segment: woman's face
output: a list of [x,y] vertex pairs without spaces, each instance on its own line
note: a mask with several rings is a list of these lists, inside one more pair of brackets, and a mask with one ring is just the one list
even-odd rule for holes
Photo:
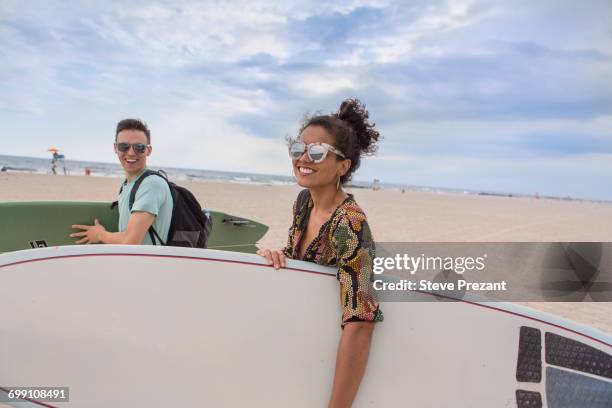
[[[336,185],[339,177],[345,174],[350,166],[350,160],[338,160],[337,155],[330,151],[322,162],[316,163],[310,161],[306,152],[300,158],[292,160],[294,174],[299,185],[305,188],[313,188],[322,187],[328,185]],[[334,138],[321,126],[311,125],[304,129],[300,135],[299,140],[307,145],[313,143],[320,142],[335,146]]]

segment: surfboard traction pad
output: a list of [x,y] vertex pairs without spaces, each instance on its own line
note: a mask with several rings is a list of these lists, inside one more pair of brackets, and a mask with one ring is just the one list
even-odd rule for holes
[[517,404],[518,408],[542,408],[542,402],[541,393],[537,392],[522,390],[517,390],[516,393]]
[[547,378],[546,385],[546,392],[548,408],[610,408],[612,405],[612,383],[586,376],[573,372],[563,370],[552,367],[546,367],[546,374]]
[[542,376],[542,362],[541,353],[542,349],[541,338],[541,334],[539,329],[523,326],[520,328],[519,347],[516,376],[517,381],[522,382],[532,382],[537,383],[541,382]]
[[[553,367],[546,367],[546,408],[608,408],[612,407],[612,383],[591,376],[598,376],[612,380],[612,356],[604,352],[580,342],[549,332],[545,332],[545,363],[590,374],[590,376]],[[531,382],[540,383],[542,378],[542,352],[541,333],[539,329],[525,326],[521,326],[520,330],[516,377],[518,382]],[[536,391],[529,391],[518,389],[516,393],[517,408],[543,408],[542,395]]]
[[552,333],[546,332],[545,337],[546,363],[566,368],[612,379],[612,357],[604,352],[574,340],[570,339]]

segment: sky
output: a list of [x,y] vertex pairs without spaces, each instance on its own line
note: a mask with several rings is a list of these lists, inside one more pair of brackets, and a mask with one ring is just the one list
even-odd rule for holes
[[335,112],[344,98],[356,97],[364,102],[383,137],[376,156],[365,158],[354,179],[439,187],[612,200],[612,4],[609,0],[469,1],[291,1],[30,1],[0,0],[0,154],[45,157],[49,147],[59,147],[67,159],[116,162],[112,147],[115,125],[121,118],[136,117],[145,120],[153,132],[150,165],[286,175],[292,174],[285,144],[285,136],[295,136],[305,115]]

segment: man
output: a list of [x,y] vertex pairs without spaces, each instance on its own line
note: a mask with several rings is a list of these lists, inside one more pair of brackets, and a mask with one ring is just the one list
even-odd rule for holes
[[119,219],[118,232],[108,232],[96,219],[93,226],[81,225],[73,225],[72,228],[84,230],[70,235],[70,237],[79,237],[77,244],[94,243],[121,244],[153,244],[148,230],[151,225],[163,241],[167,241],[172,216],[173,202],[170,190],[166,181],[159,176],[153,175],[146,177],[138,188],[133,206],[129,209],[129,197],[135,183],[146,169],[146,160],[153,150],[150,141],[150,131],[145,123],[136,119],[124,119],[117,124],[114,149],[122,166],[126,176],[118,201]]

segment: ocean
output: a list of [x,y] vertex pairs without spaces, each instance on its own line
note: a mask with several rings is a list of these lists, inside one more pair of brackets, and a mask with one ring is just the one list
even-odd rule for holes
[[[151,166],[152,169],[165,171],[171,181],[208,181],[256,184],[295,184],[294,180],[287,176],[267,175],[250,173],[230,172],[196,169]],[[91,172],[90,176],[99,177],[109,177],[124,178],[124,173],[119,163],[109,163],[68,160],[59,160],[56,167],[56,171],[58,175],[62,174],[84,176],[87,168]],[[51,159],[41,158],[0,155],[0,170],[11,172],[33,173],[40,174],[52,174]]]
[[[151,166],[152,169],[165,171],[171,181],[200,181],[271,185],[291,185],[295,184],[294,178],[289,176],[271,175],[251,173],[233,172],[198,169]],[[65,174],[70,175],[84,176],[88,168],[91,176],[124,178],[124,173],[119,163],[109,163],[68,160],[59,160],[56,166],[57,175]],[[11,172],[17,172],[43,174],[51,174],[51,158],[24,157],[16,156],[0,155],[0,170]],[[354,181],[349,185],[354,188],[375,188],[411,191],[456,191],[449,189],[441,189],[376,182]]]
[[[296,183],[293,177],[286,176],[198,169],[167,167],[151,167],[152,169],[165,171],[171,181],[194,181],[223,182],[266,185],[292,185]],[[588,200],[566,197],[542,196],[536,196],[529,194],[473,190],[457,188],[449,188],[388,183],[376,180],[370,181],[351,181],[348,187],[358,188],[391,190],[405,192],[411,191],[437,193],[474,195],[535,198],[561,200],[607,202],[599,200]],[[56,171],[58,175],[66,174],[71,175],[84,176],[88,168],[92,177],[110,177],[123,178],[124,174],[120,164],[71,160],[61,160],[57,162]],[[18,156],[0,155],[0,171],[45,174],[51,174],[51,158],[24,157]]]

